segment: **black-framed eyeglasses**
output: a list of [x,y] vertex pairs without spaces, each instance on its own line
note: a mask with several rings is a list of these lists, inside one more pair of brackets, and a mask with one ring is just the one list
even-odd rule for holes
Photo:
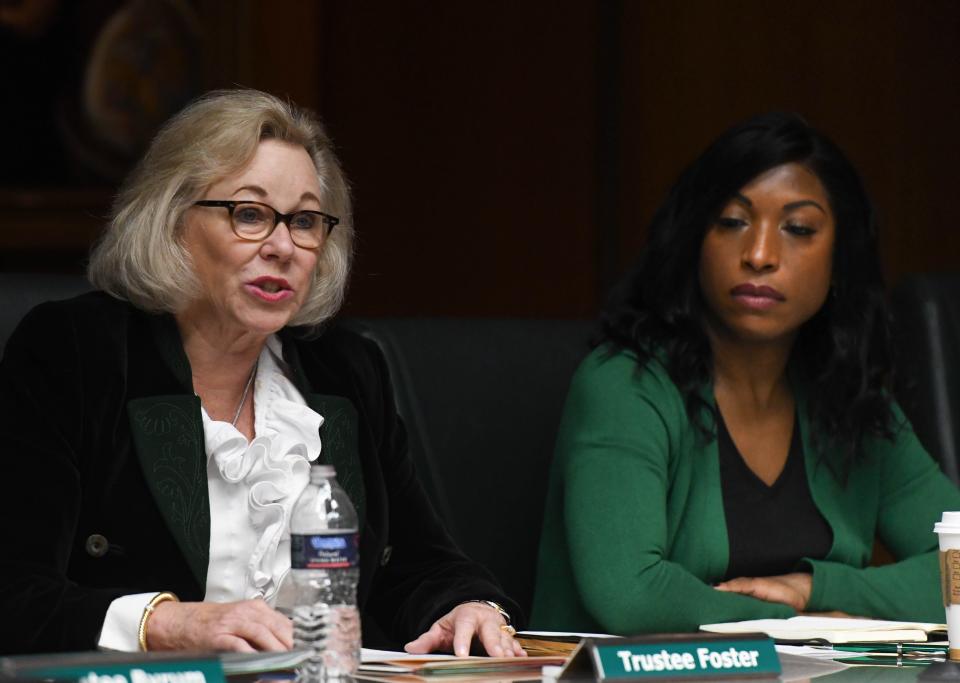
[[312,249],[319,248],[336,225],[340,222],[339,218],[323,212],[314,210],[301,210],[285,214],[278,211],[272,206],[260,202],[248,201],[214,200],[200,200],[193,203],[196,206],[226,208],[230,214],[232,228],[237,237],[249,241],[262,241],[270,236],[280,222],[285,223],[294,244],[301,248]]

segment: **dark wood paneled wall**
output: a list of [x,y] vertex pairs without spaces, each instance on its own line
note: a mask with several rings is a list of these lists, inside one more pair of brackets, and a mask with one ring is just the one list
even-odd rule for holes
[[909,272],[960,268],[960,231],[953,227],[953,196],[960,181],[956,160],[960,151],[960,131],[956,113],[960,108],[960,5],[949,0],[881,2],[866,0],[811,0],[801,3],[742,0],[681,2],[648,0],[624,3],[623,33],[622,220],[624,231],[622,266],[640,249],[651,213],[679,171],[724,128],[754,113],[777,109],[798,111],[839,143],[860,170],[880,212],[882,253],[889,282]]
[[323,111],[354,183],[360,239],[352,295],[352,309],[370,313],[584,316],[593,310],[596,262],[594,224],[595,166],[595,9],[590,3],[571,3],[558,12],[543,4],[497,0],[483,3],[412,2],[355,4],[329,2],[324,17]]
[[[773,109],[796,109],[834,138],[859,166],[882,214],[885,270],[893,282],[907,272],[960,268],[960,231],[953,226],[960,130],[955,122],[960,96],[960,4],[952,0],[893,1],[631,0],[600,2],[402,2],[197,0],[208,49],[204,67],[209,86],[247,85],[271,90],[320,111],[335,139],[354,188],[359,242],[348,311],[357,314],[591,316],[608,286],[640,251],[650,216],[679,170],[726,126],[753,113]],[[31,246],[13,234],[42,192],[0,221],[0,267],[43,263],[49,240]],[[86,211],[81,233],[58,219],[62,250],[78,249],[88,241],[92,211]],[[69,201],[58,217],[77,213]]]

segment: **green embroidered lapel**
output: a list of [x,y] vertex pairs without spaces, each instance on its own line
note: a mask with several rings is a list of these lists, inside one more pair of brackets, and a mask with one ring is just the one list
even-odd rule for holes
[[310,407],[324,417],[324,422],[320,429],[322,447],[319,462],[335,466],[338,481],[350,498],[356,508],[361,529],[363,529],[365,517],[365,493],[362,468],[359,456],[358,412],[352,402],[344,397],[331,395],[305,394],[304,398]]
[[210,517],[203,428],[200,416],[200,399],[192,395],[175,395],[142,398],[131,400],[127,407],[133,441],[147,484],[162,515],[201,587],[205,587],[209,559]]
[[[173,316],[149,316],[153,340],[164,364],[184,394],[147,397],[131,400],[127,407],[133,441],[146,481],[162,515],[200,585],[205,588],[209,560],[210,516],[204,433],[200,411],[200,399],[192,393],[191,370]],[[322,444],[319,461],[335,466],[340,483],[357,509],[361,530],[365,519],[365,492],[359,452],[359,420],[356,407],[350,400],[342,396],[309,393],[310,384],[301,364],[295,343],[284,342],[284,357],[307,404],[325,418],[320,433]]]

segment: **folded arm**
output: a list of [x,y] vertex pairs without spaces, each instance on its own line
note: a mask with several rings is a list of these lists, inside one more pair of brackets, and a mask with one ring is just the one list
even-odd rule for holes
[[[555,467],[560,467],[564,484],[563,520],[573,574],[583,606],[606,631],[619,634],[696,630],[699,624],[755,618],[793,616],[793,608],[729,592],[718,591],[700,577],[710,575],[706,562],[696,572],[670,559],[676,530],[668,528],[668,516],[681,525],[699,524],[723,511],[689,490],[679,490],[681,479],[696,480],[710,463],[694,461],[691,444],[682,442],[684,431],[691,433],[682,399],[662,370],[646,369],[638,378],[633,360],[622,355],[606,361],[588,361],[572,383],[558,441]],[[712,530],[702,529],[704,548],[715,548],[726,539],[711,538]],[[678,467],[689,468],[682,476],[676,476]],[[712,528],[723,531],[722,521]]]
[[899,408],[894,406],[895,421],[900,425],[894,440],[875,439],[863,467],[877,469],[879,473],[879,492],[876,535],[898,561],[889,565],[859,568],[842,563],[822,561],[807,561],[813,572],[813,588],[808,608],[814,611],[838,610],[852,614],[891,619],[942,622],[944,616],[939,577],[938,542],[932,528],[944,510],[960,510],[960,491],[944,475],[920,443]]

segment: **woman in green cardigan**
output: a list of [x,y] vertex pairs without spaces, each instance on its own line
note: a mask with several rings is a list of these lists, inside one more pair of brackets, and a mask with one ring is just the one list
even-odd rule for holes
[[[759,115],[727,131],[682,174],[653,221],[644,255],[613,296],[601,322],[600,342],[572,379],[550,480],[532,623],[533,627],[623,634],[696,630],[700,624],[818,612],[942,622],[934,523],[943,510],[960,510],[960,494],[926,453],[887,391],[891,352],[873,209],[857,174],[839,149],[795,114]],[[877,537],[897,560],[880,568],[868,566]]]

